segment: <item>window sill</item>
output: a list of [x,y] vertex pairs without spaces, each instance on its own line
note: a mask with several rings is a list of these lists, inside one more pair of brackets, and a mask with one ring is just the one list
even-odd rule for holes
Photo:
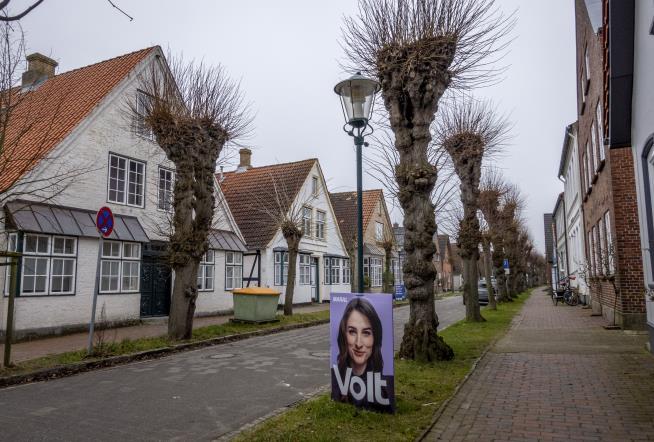
[[[17,294],[16,298],[34,298],[55,297],[65,297],[76,296],[76,294],[74,293],[58,294],[60,293],[54,294],[49,294],[45,293],[37,294],[22,293],[18,295]],[[4,297],[8,297],[8,294],[4,294]]]

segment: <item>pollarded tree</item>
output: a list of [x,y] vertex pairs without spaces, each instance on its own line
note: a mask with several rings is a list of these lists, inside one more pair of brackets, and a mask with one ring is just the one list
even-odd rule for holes
[[139,88],[150,98],[138,104],[130,104],[131,111],[152,130],[155,140],[175,167],[176,173],[173,194],[173,204],[172,231],[169,238],[168,260],[175,273],[168,326],[168,336],[173,339],[187,339],[191,337],[197,295],[197,275],[201,259],[208,249],[208,234],[213,220],[215,204],[215,176],[217,159],[226,144],[245,134],[251,120],[249,116],[237,83],[229,80],[222,66],[210,67],[203,63],[185,62],[180,58],[169,57],[169,65],[162,60],[154,65],[140,80]]
[[460,194],[463,207],[463,214],[457,240],[463,264],[464,292],[466,307],[466,321],[485,321],[480,312],[477,282],[478,278],[477,265],[479,258],[479,246],[482,240],[478,215],[482,162],[498,152],[505,143],[509,126],[505,117],[498,116],[491,104],[469,98],[453,99],[452,106],[444,107],[441,111],[434,126],[437,144],[441,145],[449,154],[460,182]]
[[503,267],[504,252],[502,238],[498,233],[502,228],[499,211],[500,201],[506,191],[506,183],[500,173],[497,169],[489,168],[484,172],[480,185],[479,204],[479,208],[487,225],[487,229],[482,234],[482,241],[484,257],[484,267],[487,280],[487,284],[491,284],[489,290],[489,298],[493,306],[495,299],[490,297],[490,293],[495,290],[489,280],[494,268],[496,269],[495,276],[499,298],[501,298],[501,292],[505,287],[505,275]]
[[497,8],[494,0],[359,0],[357,16],[345,19],[344,44],[351,62],[352,71],[359,70],[377,78],[381,85],[381,94],[399,156],[395,174],[398,185],[398,198],[404,214],[406,262],[403,268],[405,285],[410,303],[410,314],[399,353],[401,357],[425,361],[451,359],[454,351],[437,335],[438,322],[434,306],[434,283],[436,272],[432,260],[435,250],[433,236],[436,230],[432,192],[437,176],[437,170],[429,161],[428,155],[431,138],[430,127],[438,108],[439,100],[448,87],[487,82],[492,76],[489,67],[494,54],[505,46],[501,39],[513,24]]

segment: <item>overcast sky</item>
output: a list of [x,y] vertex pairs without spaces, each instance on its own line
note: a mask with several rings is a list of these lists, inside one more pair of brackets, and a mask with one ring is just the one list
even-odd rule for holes
[[[238,79],[255,113],[254,132],[247,144],[253,148],[253,166],[318,157],[331,191],[355,190],[355,161],[352,140],[342,130],[342,112],[332,86],[348,75],[338,66],[344,55],[339,43],[342,16],[354,13],[355,0],[308,1],[304,0],[211,0],[176,1],[168,0],[113,0],[133,18],[133,22],[113,8],[107,0],[47,0],[21,21],[26,35],[28,52],[40,52],[59,61],[59,73],[153,45],[213,64],[222,63],[233,78]],[[504,61],[509,67],[503,83],[476,93],[494,100],[502,111],[509,113],[514,124],[512,141],[499,165],[509,180],[519,184],[528,200],[526,218],[539,250],[543,251],[543,213],[552,211],[556,196],[564,188],[556,177],[565,127],[576,117],[574,42],[574,9],[572,0],[496,0],[507,13],[517,9],[517,24],[513,32],[514,40]],[[378,182],[366,175],[363,182],[366,188],[381,187]],[[19,0],[11,3],[15,10],[31,1]],[[399,221],[401,216],[395,212],[390,217]]]

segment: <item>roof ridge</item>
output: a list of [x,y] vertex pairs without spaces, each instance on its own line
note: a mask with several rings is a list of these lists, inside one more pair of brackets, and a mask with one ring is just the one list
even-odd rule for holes
[[147,52],[160,47],[159,45],[156,45],[140,49],[103,60],[83,66],[79,67],[63,72],[57,74],[52,78],[55,78],[73,73],[78,71],[96,66],[105,63],[117,60],[118,59],[130,56],[142,52]]
[[[256,170],[260,170],[268,168],[272,168],[291,165],[304,163],[309,162],[317,162],[318,160],[316,157],[307,159],[282,163],[278,163],[266,165],[255,167],[251,167],[246,171]],[[237,173],[237,170],[230,171],[224,171],[223,174],[224,175]],[[221,174],[218,171],[217,175]],[[240,172],[239,174],[244,173]]]
[[[329,192],[330,195],[342,195],[346,194],[355,193],[358,191],[356,190],[351,190],[353,191],[335,192]],[[362,193],[371,192],[382,192],[383,194],[383,189],[368,189],[366,190],[362,190]]]

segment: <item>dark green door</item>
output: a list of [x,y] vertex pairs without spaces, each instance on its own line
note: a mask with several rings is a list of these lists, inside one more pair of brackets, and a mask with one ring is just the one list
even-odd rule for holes
[[150,260],[145,258],[142,262],[141,279],[141,304],[140,313],[141,317],[166,316],[169,314],[171,293],[171,271],[169,267],[159,260]]

